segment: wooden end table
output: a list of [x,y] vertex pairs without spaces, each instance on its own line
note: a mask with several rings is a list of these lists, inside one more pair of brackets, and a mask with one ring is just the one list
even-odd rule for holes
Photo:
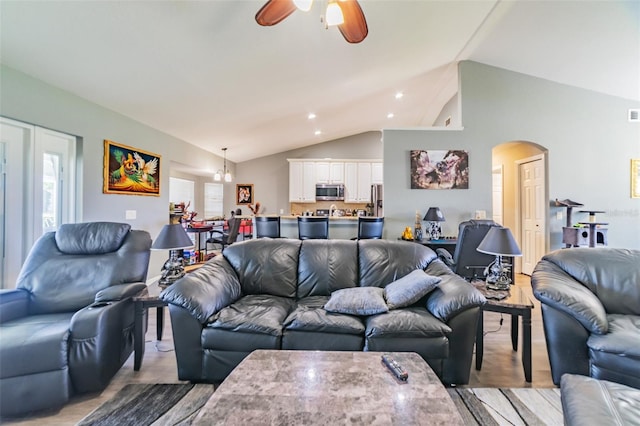
[[[477,328],[476,341],[476,370],[480,370],[482,365],[483,355],[483,341],[484,333],[483,312],[487,311],[507,314],[511,315],[511,333],[512,349],[517,352],[518,344],[518,317],[522,317],[522,326],[523,332],[522,341],[522,363],[524,371],[525,379],[528,383],[532,381],[532,364],[531,323],[531,312],[534,306],[522,289],[512,284],[510,290],[500,291],[487,290],[485,281],[475,281],[472,283],[487,299],[487,303],[481,307],[480,316]],[[493,298],[496,295],[506,295],[506,297],[500,300]]]
[[134,318],[134,370],[139,371],[145,351],[145,335],[148,316],[148,309],[156,307],[156,336],[158,341],[162,341],[164,312],[164,307],[168,304],[159,298],[159,294],[163,289],[156,283],[149,285],[137,295],[133,297],[135,317]]

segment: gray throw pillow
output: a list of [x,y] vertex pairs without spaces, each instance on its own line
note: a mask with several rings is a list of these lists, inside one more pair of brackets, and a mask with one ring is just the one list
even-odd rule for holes
[[373,315],[386,312],[389,310],[383,296],[384,289],[376,287],[356,287],[337,290],[332,293],[330,298],[323,308],[327,311],[355,315]]
[[384,289],[384,296],[389,309],[395,309],[409,306],[415,303],[430,292],[435,289],[440,282],[441,278],[429,275],[421,269],[417,269],[401,278],[387,285]]

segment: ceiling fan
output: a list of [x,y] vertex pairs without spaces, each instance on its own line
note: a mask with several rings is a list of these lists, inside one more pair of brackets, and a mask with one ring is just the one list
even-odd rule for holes
[[[328,0],[326,11],[323,19],[326,26],[337,26],[344,38],[350,43],[359,43],[365,39],[368,33],[367,23],[362,10],[357,0]],[[298,9],[305,11],[310,10],[313,0],[268,0],[258,12],[255,17],[257,23],[263,26],[272,26],[279,23]]]

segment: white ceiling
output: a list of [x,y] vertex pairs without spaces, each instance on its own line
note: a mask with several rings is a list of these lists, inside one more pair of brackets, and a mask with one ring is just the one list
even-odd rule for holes
[[[348,44],[334,27],[326,30],[320,22],[320,1],[307,13],[297,11],[275,27],[260,27],[254,20],[255,14],[266,0],[152,1],[0,1],[0,61],[6,65],[219,155],[228,146],[227,159],[238,162],[372,130],[432,125],[443,105],[457,90],[456,62],[468,59],[562,83],[640,101],[640,1],[457,1],[359,0],[369,25],[369,35],[361,44]],[[406,93],[400,101],[393,98],[397,90]],[[309,112],[317,113],[315,121],[306,119]]]

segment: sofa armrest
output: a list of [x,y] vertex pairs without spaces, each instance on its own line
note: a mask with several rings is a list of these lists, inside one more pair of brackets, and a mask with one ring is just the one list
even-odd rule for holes
[[146,288],[146,284],[142,282],[136,282],[134,283],[129,283],[111,286],[104,289],[98,292],[95,297],[95,303],[100,303],[123,300],[134,296]]
[[454,259],[449,251],[443,248],[438,248],[435,250],[438,257],[438,258],[446,264],[449,268],[453,268],[455,265]]
[[431,262],[425,271],[429,274],[440,277],[441,281],[434,291],[429,294],[426,303],[426,307],[429,312],[442,321],[446,323],[453,317],[466,310],[483,305],[487,300],[478,290],[465,280],[451,271],[440,259]]
[[216,256],[197,270],[178,280],[160,294],[160,298],[167,303],[179,306],[185,309],[202,324],[206,323],[209,318],[225,307],[238,300],[241,296],[241,288],[239,280],[234,270],[223,256]]
[[29,294],[26,290],[20,289],[6,289],[4,290],[0,290],[0,323],[6,322],[26,316],[28,306]]
[[554,263],[543,259],[535,267],[531,277],[531,282],[534,296],[541,302],[565,313],[576,319],[580,324],[592,333],[599,334],[605,334],[608,330],[608,322],[605,309],[595,294]]

